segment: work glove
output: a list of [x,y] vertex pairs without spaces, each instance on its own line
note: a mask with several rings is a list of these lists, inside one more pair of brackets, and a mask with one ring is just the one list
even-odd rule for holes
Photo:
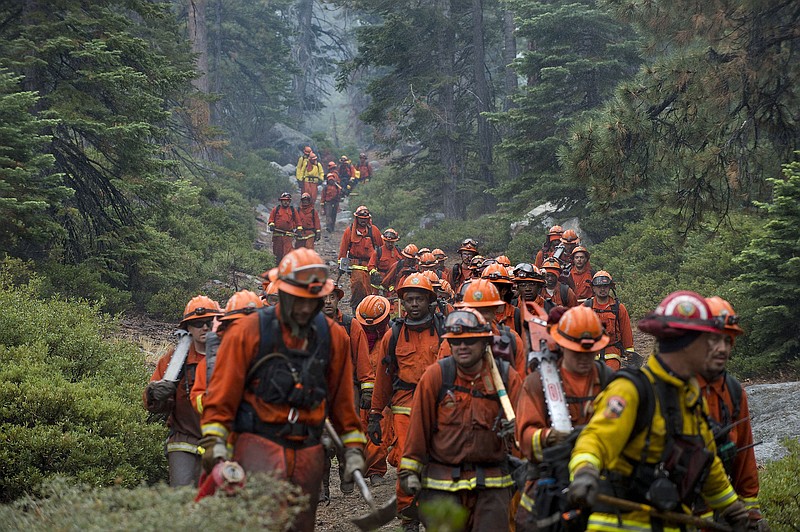
[[377,414],[373,413],[368,416],[368,423],[367,430],[368,436],[372,443],[376,445],[380,445],[382,441],[382,432],[381,428],[380,423],[383,417],[381,414]]
[[275,226],[275,224],[274,223],[270,223],[269,225],[268,223],[268,229],[270,232],[274,232]]
[[498,437],[502,439],[509,437],[513,437],[515,432],[515,420],[502,419],[500,422],[500,429],[498,432]]
[[225,441],[218,436],[209,435],[204,437],[198,442],[198,446],[204,449],[201,460],[203,469],[209,475],[218,462],[227,460],[228,456],[227,447]]
[[745,532],[749,530],[756,530],[749,527],[751,523],[749,516],[749,511],[741,500],[738,500],[733,503],[721,511],[718,518],[732,527],[733,532]]
[[372,389],[361,389],[360,406],[361,410],[369,410],[371,407],[371,403],[372,399],[373,391]]
[[382,277],[379,272],[375,271],[371,273],[370,274],[370,283],[373,285],[377,286],[381,285],[382,279]]
[[398,474],[400,486],[401,490],[407,495],[411,496],[415,496],[422,488],[420,479],[418,475],[412,471],[403,468]]
[[314,238],[315,242],[319,241],[321,238],[321,231],[316,231]]
[[344,454],[345,466],[342,480],[345,482],[353,482],[353,475],[356,470],[361,471],[362,477],[366,470],[366,464],[363,449],[350,447],[346,449]]
[[550,429],[545,439],[544,446],[547,447],[551,447],[560,443],[561,443],[567,439],[570,433],[568,432],[559,431],[554,429]]
[[155,412],[166,412],[172,409],[177,388],[177,382],[171,381],[161,380],[149,383],[146,388],[146,395],[148,399],[148,410]]
[[590,507],[595,504],[599,488],[599,473],[593,466],[584,466],[576,472],[574,479],[570,484],[568,488],[568,499],[571,504],[582,507]]

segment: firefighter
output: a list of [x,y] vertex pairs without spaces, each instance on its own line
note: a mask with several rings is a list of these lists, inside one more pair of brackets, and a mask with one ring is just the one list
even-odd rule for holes
[[337,172],[341,180],[341,184],[343,189],[344,195],[348,196],[356,184],[356,169],[346,155],[342,155],[339,160],[339,163],[337,167]]
[[368,208],[362,205],[357,208],[354,213],[354,222],[344,231],[339,250],[339,260],[340,266],[343,259],[347,259],[349,264],[351,297],[350,306],[354,310],[363,298],[371,293],[368,264],[375,249],[383,245],[381,233],[377,226],[373,225],[371,215]]
[[547,313],[555,306],[573,307],[577,305],[577,299],[573,290],[568,286],[560,281],[560,277],[562,269],[561,263],[556,259],[551,257],[545,260],[542,268],[545,273],[545,285],[544,290],[541,295],[545,303],[543,307]]
[[[429,280],[420,273],[411,273],[397,290],[405,312],[405,317],[397,319],[381,340],[379,353],[380,365],[377,371],[368,426],[368,436],[375,445],[381,444],[383,436],[380,424],[385,406],[391,405],[393,430],[396,441],[388,460],[396,468],[405,445],[412,408],[414,391],[422,374],[428,366],[436,361],[443,330],[443,319],[430,311],[436,296]],[[412,497],[402,491],[397,483],[397,511],[404,527],[414,529],[419,526],[411,508]]]
[[[362,382],[360,406],[362,425],[366,432],[369,421],[369,414],[374,387],[374,376],[380,365],[380,341],[388,329],[391,305],[387,298],[376,295],[369,295],[357,307],[355,317],[364,329],[369,349],[369,360],[372,371],[373,380],[369,382]],[[368,440],[366,448],[367,476],[373,486],[381,485],[387,470],[387,462],[389,438],[384,438],[379,445]],[[387,406],[382,412],[383,418],[380,422],[382,432],[387,434],[387,429],[391,424],[391,409]]]
[[625,305],[620,302],[618,298],[611,298],[610,291],[614,288],[612,276],[607,271],[601,270],[592,277],[592,288],[594,295],[585,301],[584,305],[595,311],[600,318],[606,331],[612,337],[609,345],[598,354],[599,358],[615,371],[621,368],[623,354],[634,352],[633,338],[629,315]]
[[292,241],[298,231],[303,229],[299,221],[296,210],[291,204],[292,195],[285,191],[279,198],[279,204],[271,211],[268,222],[268,227],[273,234],[272,238],[273,244],[273,253],[277,262],[280,262],[284,256],[292,250]]
[[734,489],[748,509],[752,530],[768,530],[767,522],[762,518],[758,501],[759,485],[758,471],[753,446],[753,437],[747,395],[741,383],[726,370],[727,366],[736,337],[744,332],[738,324],[739,319],[729,302],[717,296],[705,299],[714,316],[723,323],[724,342],[717,344],[715,349],[710,351],[704,369],[698,373],[697,378],[709,411],[720,457],[729,476]]
[[551,257],[555,251],[555,249],[560,243],[560,239],[564,232],[563,228],[559,225],[554,225],[549,230],[545,241],[541,248],[537,253],[533,264],[538,268],[542,267],[545,259]]
[[581,241],[575,230],[569,229],[564,231],[560,239],[560,243],[564,248],[564,254],[561,260],[566,263],[572,263],[572,254],[575,248],[580,245]]
[[[354,389],[354,408],[358,411],[362,386],[366,386],[370,389],[369,396],[374,382],[374,370],[370,364],[368,343],[365,333],[359,322],[339,309],[339,303],[344,296],[344,292],[338,285],[334,285],[333,291],[325,296],[322,313],[343,327],[348,334],[351,360],[354,371],[352,377]],[[330,500],[329,477],[332,456],[337,455],[339,466],[340,491],[345,494],[353,493],[354,489],[354,481],[344,479],[344,457],[331,444],[326,457],[325,472],[323,478],[323,493],[320,500]]]
[[318,160],[317,155],[312,152],[308,156],[307,164],[301,165],[299,160],[296,171],[296,177],[300,193],[309,193],[312,205],[316,202],[318,185],[322,182],[324,174],[322,165]]
[[516,287],[518,298],[517,306],[521,309],[524,301],[532,302],[542,307],[544,306],[544,300],[540,294],[541,289],[545,286],[544,274],[535,266],[529,263],[519,263],[514,270],[514,282]]
[[464,281],[472,277],[472,273],[470,267],[472,260],[478,253],[477,245],[477,241],[471,238],[466,238],[461,244],[458,253],[461,258],[461,262],[453,266],[450,270],[446,270],[445,280],[447,280],[455,292],[459,292]]
[[576,297],[579,303],[593,296],[591,280],[595,273],[590,264],[590,253],[584,246],[576,246],[572,252],[572,267],[569,273],[572,280]]
[[404,257],[396,247],[399,236],[396,230],[389,228],[382,233],[382,245],[374,249],[370,257],[368,265],[371,286],[374,291],[383,290],[385,293],[390,285],[383,285],[383,281],[392,268]]
[[356,169],[359,175],[359,180],[364,183],[368,183],[372,176],[372,172],[370,164],[367,158],[366,153],[360,153],[358,165]]
[[[513,431],[513,423],[497,424],[504,415],[498,397],[498,385],[493,379],[489,360],[492,335],[491,325],[475,309],[461,308],[450,314],[445,323],[443,336],[451,346],[452,355],[430,366],[421,377],[415,394],[408,435],[398,473],[401,490],[410,497],[418,494],[421,521],[427,527],[432,526],[428,512],[436,513],[435,506],[441,501],[451,501],[465,508],[469,513],[465,529],[476,531],[507,529],[512,480],[505,464],[509,445],[500,427]],[[516,404],[521,386],[521,377],[506,361],[498,361],[497,366],[510,400]]]
[[454,310],[454,307],[448,302],[440,297],[442,286],[442,282],[433,270],[420,272],[431,282],[431,284],[437,297],[435,301],[432,305],[435,311],[445,317]]
[[443,250],[439,248],[432,249],[432,253],[436,259],[437,265],[435,271],[440,280],[446,280],[445,277],[447,254]]
[[498,313],[496,319],[497,323],[508,327],[515,331],[518,335],[521,334],[522,327],[521,310],[516,306],[511,304],[513,297],[513,282],[505,267],[498,263],[487,266],[483,271],[481,277],[490,281],[497,289],[502,300],[506,303]]
[[[611,377],[611,371],[595,361],[595,355],[611,340],[604,332],[599,318],[589,308],[579,306],[567,310],[555,324],[550,325],[549,329],[551,337],[562,353],[557,362],[559,375],[573,427],[585,425],[592,416],[594,399]],[[543,449],[562,443],[570,434],[552,428],[544,393],[541,376],[536,369],[524,379],[523,389],[516,407],[517,416],[516,437],[523,455],[531,464],[540,464],[543,460]],[[534,508],[535,500],[534,491],[537,478],[535,474],[532,478],[528,478],[516,517],[517,530],[530,530],[538,517],[552,513],[552,509],[541,507],[549,498],[543,497],[539,508]]]
[[191,403],[200,415],[203,410],[203,401],[215,364],[218,348],[225,331],[233,321],[254,312],[265,305],[265,301],[252,291],[242,290],[232,295],[228,300],[223,313],[218,320],[218,325],[215,331],[210,331],[206,337],[206,356],[201,359],[196,368],[195,380],[190,393]]
[[266,306],[273,306],[277,305],[278,301],[278,287],[277,283],[272,282],[269,286],[265,292],[263,299]]
[[707,414],[695,375],[705,369],[708,353],[726,340],[723,329],[702,297],[691,291],[679,291],[670,294],[637,325],[643,331],[656,337],[659,352],[651,356],[640,370],[620,373],[620,378],[613,379],[596,401],[594,415],[576,440],[568,468],[573,478],[568,490],[570,503],[593,509],[588,521],[588,530],[609,531],[658,529],[671,531],[679,528],[643,511],[626,511],[597,503],[597,493],[604,493],[664,510],[680,512],[695,503],[699,491],[709,508],[719,511],[719,518],[737,531],[746,529],[749,521],[748,510],[732,488],[716,450],[714,437],[706,421]]
[[386,275],[382,279],[381,285],[387,288],[390,293],[395,291],[395,287],[401,286],[406,277],[412,273],[418,272],[417,246],[412,243],[405,246],[400,253],[401,259],[392,266]]
[[160,358],[143,395],[145,407],[150,413],[166,415],[169,432],[166,446],[169,470],[169,483],[170,487],[187,486],[196,486],[200,476],[200,451],[198,445],[201,438],[200,417],[192,405],[190,395],[199,362],[205,358],[207,334],[212,330],[215,318],[223,313],[218,304],[206,296],[198,295],[190,300],[184,310],[183,317],[178,328],[187,331],[191,338],[189,350],[180,372],[178,381],[162,380],[175,351],[174,349]]
[[321,237],[321,228],[319,216],[314,206],[311,195],[305,192],[301,196],[301,205],[297,212],[298,220],[298,224],[302,227],[295,241],[295,248],[305,247],[313,250],[315,242],[319,241]]
[[[351,480],[353,471],[365,469],[363,446],[366,440],[360,429],[360,421],[353,407],[352,366],[347,331],[321,313],[323,298],[333,290],[327,267],[315,251],[303,248],[291,252],[280,262],[278,281],[279,303],[237,320],[226,331],[205,400],[202,421],[203,468],[209,472],[217,462],[227,458],[226,443],[233,443],[233,457],[248,473],[270,472],[299,486],[312,502],[319,499],[325,452],[320,442],[326,414],[347,448],[345,455],[345,480]],[[292,527],[297,530],[313,530],[315,522],[316,505],[312,504],[298,515]]]
[[418,254],[418,267],[420,272],[430,271],[434,273],[438,266],[438,262],[433,254],[429,251]]
[[330,233],[334,232],[336,219],[339,208],[339,204],[342,197],[342,188],[338,181],[338,175],[334,173],[328,173],[326,177],[326,182],[322,190],[321,201],[321,206],[326,222],[326,231]]

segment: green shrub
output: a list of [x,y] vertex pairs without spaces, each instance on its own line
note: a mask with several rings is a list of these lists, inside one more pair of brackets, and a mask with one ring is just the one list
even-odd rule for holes
[[167,529],[176,530],[286,530],[294,518],[308,501],[296,487],[268,476],[255,476],[247,479],[247,487],[234,497],[226,497],[222,492],[194,503],[196,488],[169,488],[162,484],[151,487],[140,486],[134,489],[125,489],[120,487],[94,488],[84,485],[75,485],[62,477],[44,483],[43,498],[25,497],[10,505],[0,506],[0,529],[17,531],[147,531]]
[[132,302],[131,292],[111,286],[102,280],[100,269],[88,262],[76,265],[51,263],[43,264],[41,273],[47,277],[44,288],[44,293],[48,295],[63,294],[88,300],[98,304],[102,311],[116,314],[129,309]]
[[141,394],[149,376],[146,372],[144,355],[134,344],[106,339],[115,329],[115,323],[90,303],[78,299],[40,298],[38,280],[19,287],[10,287],[5,270],[0,271],[0,380],[0,500],[11,500],[27,492],[36,492],[41,482],[55,475],[65,475],[97,486],[115,483],[133,487],[143,481],[154,482],[164,478],[166,469],[162,448],[164,427],[146,423],[146,414],[141,403]]
[[797,525],[800,521],[800,466],[800,441],[793,439],[788,439],[783,442],[789,452],[787,456],[779,460],[768,463],[760,472],[759,476],[760,484],[759,500],[765,517],[773,530],[780,531],[797,530]]

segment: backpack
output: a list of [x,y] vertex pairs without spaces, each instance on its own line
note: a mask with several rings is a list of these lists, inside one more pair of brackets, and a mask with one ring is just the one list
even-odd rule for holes
[[342,322],[338,323],[341,325],[346,329],[348,336],[351,336],[351,329],[353,317],[344,313],[342,313]]
[[[374,250],[376,248],[374,239],[373,238],[373,224],[368,224],[368,228],[367,235],[363,238],[370,238],[371,246]],[[350,257],[350,250],[353,244],[352,239],[352,225],[351,228],[351,237],[348,243],[347,256]]]
[[[559,289],[562,303],[565,307],[568,300],[569,288],[566,284],[559,282]],[[554,302],[550,299],[544,299],[544,309],[548,314],[550,310],[556,306]]]
[[[616,332],[621,338],[619,317],[620,307],[621,304],[619,299],[615,298],[613,303],[610,308],[610,311],[615,315],[616,328]],[[622,353],[624,349],[621,339],[611,344],[615,347]],[[584,305],[594,310],[593,307],[593,303],[594,297],[590,297],[584,301]],[[602,359],[605,353],[605,348],[600,353]],[[596,315],[601,313],[595,311]],[[601,312],[607,312],[605,309]]]
[[[404,330],[405,320],[403,317],[395,319],[391,324],[391,335],[386,354],[381,363],[386,367],[387,375],[394,374],[392,385],[393,392],[400,390],[414,390],[416,387],[416,383],[409,383],[400,379],[397,374],[398,366],[396,351],[397,344],[401,330]],[[444,326],[445,317],[438,313],[434,313],[431,326],[431,330],[435,332],[438,337],[439,344],[441,344],[441,337],[445,333]],[[406,330],[406,339],[408,339],[407,334]]]
[[[457,371],[455,360],[450,356],[438,361],[442,372],[442,383],[437,398],[437,405],[442,401],[449,391],[460,391],[468,393],[474,397],[479,398],[493,399],[499,402],[499,398],[496,393],[487,395],[475,390],[468,389],[455,385],[455,379]],[[511,364],[505,360],[494,358],[503,384],[506,389],[508,388],[508,381],[509,371]]]

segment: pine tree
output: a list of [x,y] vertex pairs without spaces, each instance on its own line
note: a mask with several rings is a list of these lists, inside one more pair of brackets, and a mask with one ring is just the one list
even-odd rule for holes
[[737,260],[745,272],[735,280],[739,297],[736,306],[738,313],[750,317],[744,324],[747,334],[742,338],[743,352],[757,356],[766,363],[782,363],[800,360],[800,331],[796,325],[800,320],[800,258],[800,241],[797,237],[797,229],[800,225],[800,162],[796,161],[784,166],[784,179],[768,179],[773,188],[773,200],[761,206],[766,210],[767,221],[759,235],[753,239]]

